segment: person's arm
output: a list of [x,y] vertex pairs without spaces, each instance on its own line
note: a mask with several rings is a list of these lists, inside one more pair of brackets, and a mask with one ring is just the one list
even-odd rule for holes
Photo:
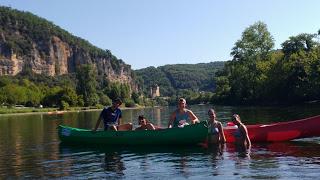
[[148,130],[155,130],[155,128],[153,124],[152,123],[148,123],[146,126]]
[[246,144],[247,149],[248,148],[251,147],[251,143],[248,133],[247,129],[244,125],[240,126],[243,127],[241,129],[244,135],[245,140]]
[[219,122],[219,126],[218,126],[220,138],[220,142],[223,143],[227,142],[226,141],[226,140],[223,129],[221,122]]
[[173,112],[170,117],[170,119],[168,123],[168,128],[171,128],[175,119],[176,114],[177,113]]
[[199,123],[199,120],[195,114],[190,110],[188,110],[188,115],[191,120],[192,124]]
[[118,127],[121,123],[122,119],[123,118],[119,117],[118,122]]
[[99,126],[102,119],[102,115],[101,117],[102,112],[99,116],[99,117],[93,130],[94,131],[96,131]]
[[121,124],[122,120],[122,111],[120,109],[120,112],[118,113],[120,113],[118,117],[118,126]]

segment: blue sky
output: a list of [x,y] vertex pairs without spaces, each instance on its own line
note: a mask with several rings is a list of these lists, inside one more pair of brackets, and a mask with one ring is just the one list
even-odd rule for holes
[[0,5],[30,12],[46,19],[75,35],[87,40],[94,45],[103,49],[109,49],[117,57],[122,59],[134,69],[144,68],[150,66],[159,66],[167,64],[175,64],[188,63],[192,64],[216,61],[223,61],[231,59],[230,52],[236,41],[241,38],[242,32],[249,26],[258,21],[266,23],[269,31],[275,39],[275,48],[280,48],[281,43],[290,37],[302,33],[316,33],[320,28],[319,20],[320,16],[320,0],[270,0],[266,1],[258,0],[175,0],[52,0],[0,0]]

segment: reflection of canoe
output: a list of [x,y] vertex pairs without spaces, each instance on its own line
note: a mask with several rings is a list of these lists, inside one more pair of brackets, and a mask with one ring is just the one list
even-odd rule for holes
[[202,122],[197,124],[186,126],[183,128],[175,128],[154,130],[136,131],[98,131],[94,133],[90,130],[80,129],[59,125],[59,137],[62,142],[66,142],[80,144],[93,144],[116,145],[177,145],[196,144],[202,142],[206,139],[207,135],[207,126],[205,122]]
[[[268,142],[283,141],[287,141],[295,139],[320,136],[320,116],[316,116],[305,119],[287,122],[282,122],[264,125],[261,124],[257,125],[247,125],[248,132],[251,142]],[[228,126],[224,128],[224,132],[227,140],[227,142],[234,142],[234,137],[233,135],[235,131],[235,126]]]

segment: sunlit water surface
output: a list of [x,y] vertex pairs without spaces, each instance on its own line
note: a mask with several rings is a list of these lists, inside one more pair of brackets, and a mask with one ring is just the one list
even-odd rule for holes
[[[166,178],[181,179],[206,179],[210,178],[227,179],[319,179],[320,173],[320,138],[312,138],[280,143],[254,144],[248,153],[238,152],[232,144],[221,147],[214,147],[204,148],[195,146],[181,147],[99,147],[73,146],[60,144],[56,129],[59,124],[69,125],[75,127],[92,129],[99,115],[99,111],[77,112],[54,115],[41,114],[25,115],[0,115],[0,179],[17,178],[36,178],[93,179],[98,178],[131,179],[162,179]],[[215,107],[219,120],[225,125],[233,113],[239,113],[245,124],[266,123],[293,120],[320,114],[320,106],[308,104],[303,106],[281,107],[233,107],[219,106]],[[166,126],[170,114],[175,107],[162,107],[160,108],[134,109],[123,110],[123,116],[124,122],[132,122],[136,127],[138,115],[143,114],[153,123],[160,126]],[[207,120],[207,110],[212,107],[208,105],[188,107],[202,120]]]

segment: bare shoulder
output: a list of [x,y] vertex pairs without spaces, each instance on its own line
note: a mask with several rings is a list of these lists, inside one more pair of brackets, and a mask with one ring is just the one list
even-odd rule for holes
[[239,127],[241,131],[247,132],[247,129],[245,125],[243,124]]
[[186,112],[192,114],[194,114],[191,110],[187,109],[186,108]]

